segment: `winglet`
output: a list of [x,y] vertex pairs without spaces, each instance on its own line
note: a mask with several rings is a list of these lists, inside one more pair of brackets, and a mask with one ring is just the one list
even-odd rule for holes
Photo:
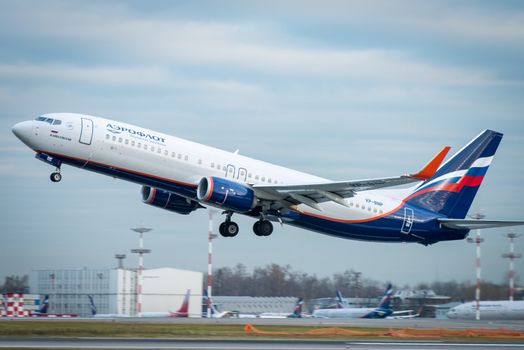
[[424,181],[429,179],[433,177],[437,171],[442,162],[451,148],[450,146],[446,146],[428,163],[425,166],[422,170],[415,174],[410,174],[409,177]]

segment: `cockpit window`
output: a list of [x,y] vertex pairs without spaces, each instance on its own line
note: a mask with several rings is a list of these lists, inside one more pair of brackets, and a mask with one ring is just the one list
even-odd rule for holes
[[55,119],[52,124],[53,125],[60,125],[62,123],[61,120]]
[[[52,125],[60,125],[61,123],[61,121],[59,120],[55,120],[51,118],[43,117],[45,116],[42,116],[38,117],[34,120],[46,122]],[[54,123],[55,122],[57,123]]]

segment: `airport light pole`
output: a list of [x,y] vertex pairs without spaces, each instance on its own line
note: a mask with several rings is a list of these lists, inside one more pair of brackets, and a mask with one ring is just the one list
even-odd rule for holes
[[514,239],[521,235],[511,232],[506,235],[510,240],[510,250],[509,254],[502,254],[503,258],[509,259],[509,300],[512,301],[514,300],[514,279],[515,275],[514,266],[514,260],[522,257],[522,255],[518,253],[515,253],[514,248]]
[[151,249],[144,249],[143,238],[143,234],[152,230],[151,228],[139,227],[137,228],[131,228],[131,230],[139,233],[139,248],[130,250],[133,253],[137,253],[139,256],[139,266],[137,276],[137,291],[136,314],[138,315],[141,313],[142,305],[142,275],[144,266],[143,261],[143,254],[151,253]]
[[[472,243],[476,243],[476,291],[475,295],[476,305],[476,320],[480,320],[480,294],[481,272],[481,249],[480,245],[484,240],[481,236],[480,229],[477,229],[477,234],[475,239],[471,238],[467,238],[467,242]],[[478,220],[485,218],[485,215],[479,212],[471,217]]]
[[118,269],[122,269],[124,268],[123,264],[123,260],[127,257],[126,256],[125,254],[115,254],[115,257],[118,261]]
[[208,294],[207,303],[207,318],[211,318],[211,306],[212,300],[211,302],[212,290],[212,240],[217,238],[217,234],[213,234],[213,213],[211,209],[208,209],[208,215],[209,219],[208,228],[208,268],[207,291],[207,296]]

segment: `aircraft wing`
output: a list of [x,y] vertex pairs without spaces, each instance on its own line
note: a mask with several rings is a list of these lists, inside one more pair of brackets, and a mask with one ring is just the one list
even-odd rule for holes
[[334,182],[311,183],[287,185],[254,185],[253,188],[256,192],[258,197],[271,200],[284,200],[291,204],[304,204],[318,210],[321,210],[317,203],[332,201],[344,206],[348,206],[344,199],[353,197],[356,192],[396,186],[427,180],[434,175],[451,147],[446,146],[420,171],[416,173],[394,177]]
[[514,221],[498,220],[494,220],[458,219],[438,218],[439,223],[448,228],[455,229],[461,229],[465,228],[472,229],[480,229],[502,227],[513,226],[524,225],[524,221]]

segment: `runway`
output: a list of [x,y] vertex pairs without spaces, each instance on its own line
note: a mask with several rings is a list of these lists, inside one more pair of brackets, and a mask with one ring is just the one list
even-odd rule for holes
[[368,341],[307,341],[285,340],[239,340],[233,341],[223,340],[148,339],[120,338],[116,339],[98,338],[76,338],[72,339],[54,338],[20,338],[16,339],[0,338],[0,348],[22,348],[45,349],[53,348],[63,349],[67,348],[88,349],[176,349],[199,350],[267,350],[273,349],[294,350],[304,349],[308,350],[359,349],[404,349],[413,350],[446,349],[452,350],[459,349],[495,349],[499,350],[514,349],[524,349],[524,344],[506,343],[459,343],[416,341],[412,342]]

